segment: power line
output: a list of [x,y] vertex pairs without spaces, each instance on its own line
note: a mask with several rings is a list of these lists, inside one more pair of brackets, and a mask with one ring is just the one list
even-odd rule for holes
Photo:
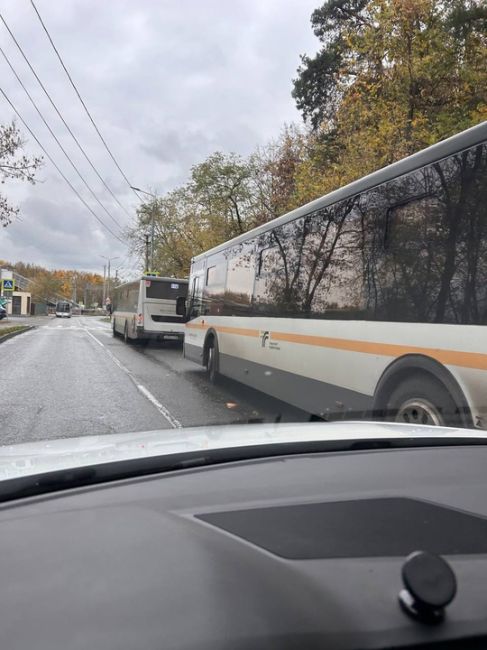
[[24,126],[53,165],[58,172],[78,198],[97,220],[112,236],[126,246],[126,243],[111,230],[86,202],[62,171],[54,160],[25,121],[17,109],[8,97],[2,88],[0,86],[0,92],[13,110]]
[[127,177],[121,168],[107,144],[96,124],[92,116],[80,94],[58,50],[55,45],[49,32],[41,17],[39,12],[33,0],[30,1],[38,18],[58,58],[60,63],[64,70],[76,94],[91,122],[102,143],[122,176],[139,200],[142,200],[136,191],[135,191]]
[[130,214],[119,200],[105,181],[95,166],[66,121],[36,72],[25,53],[1,14],[0,13],[0,18],[27,64],[62,122],[83,155],[97,176],[113,198],[130,219],[131,218]]
[[0,52],[4,58],[14,75],[26,94],[45,125],[56,142],[75,171],[94,198],[106,213],[119,228],[122,228],[120,224],[112,215],[102,203],[99,199],[86,180],[74,163],[53,131],[40,110],[19,76],[2,48],[0,46]]

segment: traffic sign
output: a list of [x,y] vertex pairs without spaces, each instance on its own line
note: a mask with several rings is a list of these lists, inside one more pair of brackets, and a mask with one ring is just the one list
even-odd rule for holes
[[14,289],[14,280],[12,279],[3,279],[2,282],[2,287],[4,291],[13,291]]

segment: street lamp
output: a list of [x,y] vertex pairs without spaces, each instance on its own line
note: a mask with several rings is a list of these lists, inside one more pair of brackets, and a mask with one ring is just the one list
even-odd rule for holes
[[[151,234],[150,257],[150,269],[145,269],[148,270],[153,271],[154,246],[154,240],[155,236],[154,229],[154,208],[151,212]],[[157,195],[154,194],[133,186],[129,186],[134,190],[142,193],[147,195],[151,197],[155,200],[157,200]],[[148,259],[146,259],[146,267],[148,264]],[[146,258],[148,258],[148,256],[146,252]]]
[[131,186],[130,185],[131,189],[132,189],[138,192],[140,192],[147,195],[153,197],[151,198],[157,199],[157,195],[154,194],[141,189],[137,187]]
[[[110,275],[111,261],[114,260],[119,259],[119,256],[111,257],[109,257],[101,255],[102,258],[106,259],[108,263],[107,266],[108,271],[107,275],[107,279],[108,291],[110,294]],[[104,275],[103,296],[103,305],[105,304],[106,296],[105,272],[106,265],[104,265]]]

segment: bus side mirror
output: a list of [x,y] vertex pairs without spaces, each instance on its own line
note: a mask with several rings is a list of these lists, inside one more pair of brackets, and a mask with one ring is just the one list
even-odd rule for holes
[[186,314],[186,298],[183,296],[179,296],[176,300],[176,314],[184,317]]

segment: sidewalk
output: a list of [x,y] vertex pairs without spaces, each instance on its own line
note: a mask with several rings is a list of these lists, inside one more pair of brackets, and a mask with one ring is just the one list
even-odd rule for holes
[[50,316],[10,316],[0,321],[0,332],[3,327],[10,327],[18,325],[23,325],[34,326],[47,324],[54,316],[48,315]]

